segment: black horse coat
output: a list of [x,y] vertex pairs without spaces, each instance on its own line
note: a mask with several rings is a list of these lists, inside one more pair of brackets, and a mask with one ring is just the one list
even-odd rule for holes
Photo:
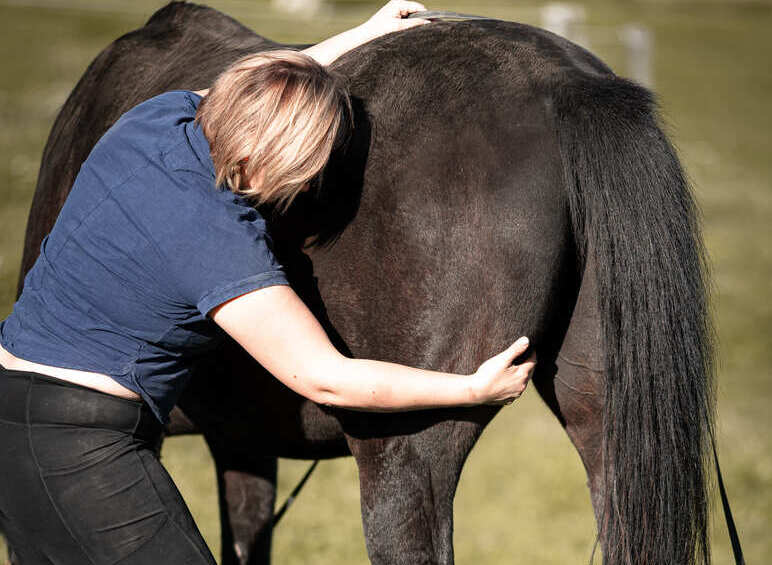
[[[606,563],[686,563],[705,560],[707,508],[702,458],[711,422],[710,356],[700,246],[690,195],[675,154],[657,126],[650,94],[619,78],[587,51],[548,32],[511,22],[488,21],[435,23],[382,37],[344,55],[331,67],[348,78],[355,111],[355,134],[345,149],[332,156],[320,193],[304,195],[286,216],[270,216],[278,255],[286,266],[294,287],[324,324],[337,346],[351,355],[467,374],[519,335],[530,336],[540,358],[534,385],[569,433],[587,470]],[[321,408],[287,390],[231,343],[198,370],[174,415],[170,432],[202,431],[211,445],[217,466],[223,512],[224,562],[267,562],[276,456],[317,458],[354,454],[359,466],[368,554],[374,563],[452,563],[452,500],[465,457],[498,408],[485,407],[380,415]],[[23,270],[28,271],[70,188],[79,166],[102,133],[128,108],[167,89],[205,89],[226,65],[245,53],[280,47],[212,9],[176,2],[158,11],[144,27],[117,40],[91,64],[58,116],[45,151],[27,232]],[[229,498],[234,488],[251,490],[253,503],[244,509]],[[321,245],[304,253],[301,243],[314,234]]]

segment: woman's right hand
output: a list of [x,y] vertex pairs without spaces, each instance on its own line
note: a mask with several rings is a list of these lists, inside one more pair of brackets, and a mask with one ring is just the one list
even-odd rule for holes
[[536,363],[536,354],[531,355],[528,360],[519,365],[514,365],[513,361],[527,350],[529,343],[528,338],[522,337],[516,341],[507,349],[481,364],[474,375],[479,381],[480,403],[493,404],[509,404],[521,396],[527,386]]

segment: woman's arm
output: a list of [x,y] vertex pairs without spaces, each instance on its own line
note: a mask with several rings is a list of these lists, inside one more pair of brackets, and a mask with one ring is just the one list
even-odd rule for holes
[[328,65],[347,51],[384,34],[409,28],[430,22],[420,19],[404,19],[411,13],[426,10],[422,4],[405,0],[391,0],[367,21],[359,26],[343,32],[302,51],[324,65]]
[[321,325],[289,286],[272,286],[247,293],[213,309],[210,316],[263,366],[292,390],[318,403],[362,410],[379,411],[411,410],[449,406],[468,406],[483,403],[510,403],[524,391],[535,363],[533,358],[517,367],[511,362],[528,348],[527,339],[521,339],[503,352],[483,363],[474,375],[462,375],[418,369],[392,363],[360,359],[350,359],[340,354],[331,343]]
[[[428,23],[430,21],[416,18],[405,19],[407,15],[419,11],[426,10],[422,4],[406,0],[391,0],[368,20],[362,24],[325,40],[302,51],[324,66],[328,65],[346,52],[360,45],[385,34]],[[203,97],[207,95],[208,89],[193,92]]]

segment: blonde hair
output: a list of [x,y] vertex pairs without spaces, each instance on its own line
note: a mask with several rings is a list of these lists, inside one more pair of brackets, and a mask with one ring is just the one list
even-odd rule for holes
[[333,149],[348,136],[352,125],[352,110],[347,90],[342,80],[310,57],[297,51],[277,50],[249,55],[238,60],[221,74],[199,105],[196,118],[209,142],[218,186],[224,184],[234,192],[244,195],[256,204],[274,203],[284,211],[307,183],[318,181]]

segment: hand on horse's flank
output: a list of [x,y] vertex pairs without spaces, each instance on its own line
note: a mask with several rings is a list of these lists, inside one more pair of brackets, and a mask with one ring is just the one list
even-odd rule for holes
[[530,379],[536,363],[536,355],[532,354],[525,362],[519,365],[514,365],[513,361],[528,350],[529,342],[528,337],[522,337],[505,350],[481,364],[474,376],[480,379],[481,403],[494,404],[510,404],[524,392]]

